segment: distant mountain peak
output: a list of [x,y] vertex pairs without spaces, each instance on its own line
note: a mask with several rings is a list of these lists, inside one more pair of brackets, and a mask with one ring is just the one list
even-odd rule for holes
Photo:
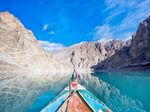
[[97,41],[99,42],[103,45],[104,45],[109,42],[114,41],[112,40],[114,39],[105,37],[100,40]]
[[100,40],[96,41],[99,42],[104,46],[106,46],[107,43],[107,45],[113,42],[114,41],[121,41],[128,46],[130,45],[132,38],[132,36],[129,36],[129,37],[123,40],[121,39],[117,39],[119,38],[115,39],[105,37]]
[[129,36],[129,37],[123,40],[122,40],[125,45],[126,43],[126,46],[130,46],[132,38],[132,36]]
[[122,41],[127,41],[132,39],[132,36],[130,36],[125,39]]

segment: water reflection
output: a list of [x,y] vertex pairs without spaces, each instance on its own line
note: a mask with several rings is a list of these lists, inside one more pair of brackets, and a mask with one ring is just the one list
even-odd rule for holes
[[132,99],[136,99],[136,102],[140,102],[143,106],[141,107],[148,112],[150,112],[150,102],[149,104],[150,98],[150,72],[110,72],[106,73],[108,72],[104,72],[102,73],[95,73],[91,75],[93,75],[104,81],[108,83],[112,86],[113,86],[119,90],[120,94],[125,95],[131,98]]
[[61,74],[47,74],[37,75],[31,74],[33,75],[27,75],[22,77],[15,81],[10,84],[7,85],[0,89],[0,112],[26,112],[29,108],[34,102],[37,98],[47,92],[51,92],[51,93],[56,95],[64,89],[64,87],[68,85],[69,76],[68,78],[66,74],[59,75]]
[[[29,74],[27,75],[22,77],[7,85],[0,89],[0,112],[26,112],[38,97],[42,95],[47,92],[49,92],[55,95],[58,95],[68,84],[71,74],[45,74],[39,75]],[[83,73],[85,74],[80,74],[78,77],[78,82],[85,87],[92,93],[105,103],[108,107],[114,111],[121,112],[123,112],[128,111],[128,112],[134,108],[139,109],[140,111],[144,110],[141,101],[130,97],[126,94],[122,94],[118,88],[104,79],[97,76],[96,75],[94,76],[89,73]]]
[[134,109],[134,112],[140,112],[137,110],[144,111],[143,105],[142,105],[141,101],[135,99],[131,99],[130,97],[125,94],[121,94],[119,89],[114,87],[115,86],[112,86],[108,83],[95,76],[90,75],[86,74],[82,75],[80,75],[79,78],[79,83],[86,87],[87,89],[101,100],[111,109],[114,111],[119,112],[126,112],[130,111]]

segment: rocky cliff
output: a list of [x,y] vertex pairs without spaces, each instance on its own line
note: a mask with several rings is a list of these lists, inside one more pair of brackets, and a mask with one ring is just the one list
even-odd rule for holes
[[131,43],[131,37],[126,38],[125,40],[118,39],[106,38],[106,37],[100,40],[97,41],[100,42],[105,48],[107,52],[107,57],[109,57],[113,56],[113,55],[124,47],[129,47]]
[[0,51],[1,51],[6,54],[6,55],[17,63],[24,67],[32,70],[33,72],[34,68],[37,72],[40,71],[55,71],[59,70],[60,71],[64,69],[68,69],[68,67],[63,64],[62,64],[55,60],[52,54],[45,50],[43,48],[38,42],[31,31],[26,29],[20,21],[13,15],[8,12],[1,12],[0,15]]
[[95,43],[89,42],[90,43],[86,42],[81,42],[83,43],[76,44],[67,48],[57,51],[53,53],[56,58],[63,63],[75,68],[79,68],[90,69],[90,67],[97,64],[106,59],[107,52],[102,44],[98,42]]
[[57,59],[63,63],[68,65],[74,68],[79,68],[90,69],[90,67],[94,66],[112,56],[121,49],[127,45],[122,41],[118,39],[109,39],[108,42],[106,38],[103,39],[97,42],[82,42],[69,47],[63,49],[55,52],[53,53],[56,58]]
[[114,39],[111,41],[106,43],[104,46],[107,52],[107,57],[111,57],[113,55],[118,51],[122,49],[122,48],[126,46],[124,42],[119,39]]
[[114,70],[119,69],[128,70],[150,70],[150,46],[149,48],[150,42],[150,15],[145,21],[141,22],[136,33],[132,36],[132,39],[130,47],[124,47],[113,55],[97,65],[96,65],[91,68],[94,68],[96,70]]
[[150,15],[145,21],[141,22],[136,33],[131,37],[133,38],[132,41],[131,46],[129,50],[129,55],[131,56],[132,60],[140,63],[150,61]]

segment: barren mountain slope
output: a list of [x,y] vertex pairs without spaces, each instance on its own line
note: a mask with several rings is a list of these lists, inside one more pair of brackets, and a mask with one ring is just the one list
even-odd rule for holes
[[0,15],[0,50],[2,51],[6,54],[12,59],[23,66],[27,67],[32,70],[35,69],[41,71],[39,70],[45,71],[43,70],[55,71],[60,70],[69,69],[68,67],[63,64],[62,64],[55,60],[52,54],[45,50],[43,48],[33,35],[32,31],[26,29],[23,25],[18,19],[8,12],[1,12]]
[[53,53],[56,58],[60,61],[70,66],[75,68],[79,68],[90,69],[91,66],[95,65],[100,62],[104,60],[105,58],[106,60],[106,53],[107,53],[105,49],[102,44],[98,43],[100,42],[95,43],[89,42],[90,43],[86,42],[82,42],[82,43],[77,44],[61,50],[57,51]]

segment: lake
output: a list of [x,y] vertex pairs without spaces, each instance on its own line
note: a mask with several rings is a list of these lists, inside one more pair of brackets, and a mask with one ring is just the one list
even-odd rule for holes
[[[150,112],[150,73],[148,72],[132,72],[128,73],[122,72],[102,72],[100,73],[88,73],[82,74],[78,73],[78,82],[85,87],[93,94],[96,96],[106,104],[109,108],[115,112]],[[28,74],[18,78],[12,82],[0,88],[0,112],[26,112],[31,106],[35,101],[36,99],[47,92],[49,92],[55,95],[58,95],[68,84],[70,77],[71,79],[71,74],[41,74],[43,75]]]

